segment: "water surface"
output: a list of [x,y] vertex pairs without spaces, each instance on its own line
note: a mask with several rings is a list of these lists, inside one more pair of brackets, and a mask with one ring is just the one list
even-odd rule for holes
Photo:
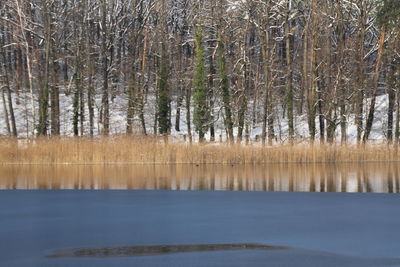
[[370,194],[258,192],[204,191],[98,190],[28,190],[0,191],[0,266],[81,267],[131,266],[140,267],[188,266],[192,267],[221,266],[239,267],[244,266],[293,266],[356,267],[399,266],[400,232],[399,194]]
[[239,191],[288,191],[311,192],[357,192],[400,193],[400,163],[359,163],[357,164],[275,164],[259,166],[227,165],[89,165],[6,165],[0,166],[0,189],[112,189],[157,190],[216,190]]

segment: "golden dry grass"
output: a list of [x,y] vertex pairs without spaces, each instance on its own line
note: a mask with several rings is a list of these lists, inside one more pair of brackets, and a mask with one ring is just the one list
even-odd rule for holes
[[349,145],[345,146],[335,145],[294,145],[267,146],[249,145],[204,144],[164,143],[161,139],[138,137],[110,137],[108,138],[41,138],[29,140],[18,140],[5,138],[0,140],[0,163],[49,164],[61,164],[66,163],[79,164],[112,163],[159,164],[254,164],[277,163],[317,163],[380,161],[399,161],[400,157],[397,146],[391,145],[373,145],[357,146]]

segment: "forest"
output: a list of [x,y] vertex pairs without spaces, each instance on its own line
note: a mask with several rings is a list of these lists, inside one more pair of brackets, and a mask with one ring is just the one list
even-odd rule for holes
[[171,136],[179,133],[188,141],[210,142],[224,140],[231,143],[249,141],[253,129],[260,130],[251,141],[269,145],[279,142],[290,144],[302,140],[313,142],[346,144],[352,126],[357,144],[369,142],[376,116],[377,99],[384,97],[387,110],[379,119],[383,121],[381,128],[386,142],[399,142],[400,136],[400,1],[396,0],[56,0],[2,0],[0,6],[0,87],[2,110],[0,125],[3,135],[18,137],[57,136],[107,136],[116,134],[131,135]]

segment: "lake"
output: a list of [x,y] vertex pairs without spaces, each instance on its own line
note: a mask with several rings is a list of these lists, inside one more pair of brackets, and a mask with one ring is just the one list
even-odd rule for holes
[[318,192],[351,192],[400,193],[400,163],[347,163],[345,164],[277,164],[249,166],[245,165],[4,165],[0,166],[0,189],[113,189],[122,190],[126,189],[133,190],[198,190],[257,191]]
[[[387,194],[400,192],[400,163],[351,163],[345,164],[277,164],[250,166],[240,165],[18,165],[0,165],[0,189],[20,189],[0,191],[0,266],[94,266],[238,266],[313,266],[350,266],[354,267],[379,266],[400,266],[400,260],[398,256],[400,233],[396,230],[400,224],[400,213],[396,212],[400,204],[400,194]],[[249,191],[281,191],[277,192],[253,192]]]
[[290,267],[294,266],[355,267],[400,266],[400,233],[397,229],[400,224],[400,213],[396,212],[400,204],[400,194],[274,192],[210,191],[109,190],[6,190],[0,192],[0,266],[47,266],[51,267],[100,266],[137,266],[141,267],[188,266],[202,267],[207,266],[258,266],[277,266]]

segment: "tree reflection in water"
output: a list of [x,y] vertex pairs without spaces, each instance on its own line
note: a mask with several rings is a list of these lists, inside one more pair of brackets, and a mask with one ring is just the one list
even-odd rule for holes
[[352,192],[400,193],[400,182],[399,173],[400,163],[360,163],[358,164],[275,164],[258,166],[230,165],[206,165],[202,166],[188,165],[50,165],[4,165],[0,167],[0,189],[126,189],[149,190],[223,190],[246,191],[265,191]]

